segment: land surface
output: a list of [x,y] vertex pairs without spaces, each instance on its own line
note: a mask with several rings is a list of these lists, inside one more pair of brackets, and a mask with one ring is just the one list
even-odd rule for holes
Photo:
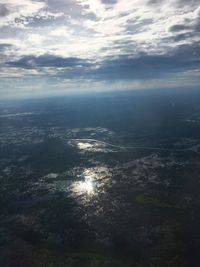
[[12,266],[29,267],[47,266],[96,267],[112,266],[149,267],[199,267],[200,225],[200,93],[196,90],[153,90],[108,94],[94,94],[82,96],[71,96],[41,99],[5,100],[0,101],[0,261],[3,267]]

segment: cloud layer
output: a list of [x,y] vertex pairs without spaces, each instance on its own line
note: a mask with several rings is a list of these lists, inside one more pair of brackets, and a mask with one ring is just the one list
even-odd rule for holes
[[22,88],[38,87],[39,79],[42,91],[47,86],[57,88],[100,88],[119,87],[126,89],[127,85],[138,88],[148,80],[154,88],[158,79],[158,85],[163,84],[166,88],[169,81],[176,80],[176,86],[195,85],[199,84],[200,58],[200,6],[198,0],[187,1],[183,0],[128,0],[48,0],[44,1],[26,0],[1,0],[0,7],[0,84],[1,92],[6,92],[5,87],[15,90]]

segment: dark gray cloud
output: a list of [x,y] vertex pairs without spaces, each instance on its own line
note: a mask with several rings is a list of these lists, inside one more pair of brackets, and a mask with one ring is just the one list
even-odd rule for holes
[[63,12],[64,15],[70,19],[82,19],[86,18],[91,20],[95,20],[97,19],[96,14],[92,13],[94,12],[86,11],[89,10],[89,6],[87,5],[80,5],[79,1],[75,0],[52,0],[47,0],[46,2],[49,10],[52,12]]
[[12,45],[11,44],[3,43],[1,44],[0,45],[0,52],[2,52],[6,50],[4,49],[10,48]]
[[199,0],[178,0],[174,3],[176,3],[176,5],[181,7],[182,6],[186,6],[184,5],[189,6],[194,6],[199,5]]
[[7,6],[8,5],[2,4],[0,4],[0,17],[4,17],[7,16],[10,12]]
[[147,19],[141,20],[139,16],[137,17],[133,20],[127,20],[125,27],[125,32],[128,33],[135,34],[141,32],[145,29],[145,27],[153,23],[153,19]]
[[61,78],[66,78],[75,79],[80,77],[88,79],[96,79],[104,81],[115,80],[151,79],[160,78],[172,74],[195,70],[200,68],[200,43],[196,43],[190,46],[186,45],[181,45],[172,53],[161,55],[149,55],[145,53],[139,53],[136,58],[131,57],[131,55],[121,55],[114,58],[107,58],[96,65],[89,62],[90,61],[79,58],[65,58],[48,55],[38,56],[40,57],[28,56],[24,57],[17,61],[13,62],[8,62],[6,66],[28,69],[40,69],[45,67],[54,68],[64,68],[59,72],[54,74]]
[[190,27],[188,25],[180,24],[176,24],[170,27],[170,31],[175,32],[177,32],[189,29]]
[[186,71],[195,69],[200,67],[200,62],[196,60],[186,61],[181,61],[178,57],[174,56],[169,57],[167,56],[157,56],[159,55],[151,56],[142,55],[136,59],[128,58],[122,56],[114,60],[109,60],[103,63],[100,68],[93,72],[93,77],[105,80],[114,79],[112,80],[128,79],[132,80],[136,79],[151,79],[160,78],[169,75],[169,74],[182,73]]
[[144,53],[139,54],[137,58],[133,58],[121,55],[121,56],[113,60],[108,60],[104,62],[101,66],[96,72],[100,77],[110,78],[117,79],[123,78],[124,79],[151,78],[155,78],[159,76],[163,76],[167,74],[174,73],[180,73],[186,71],[200,68],[200,42],[190,46],[184,45],[179,46],[172,54],[156,55],[148,55]]
[[167,76],[168,74],[182,73],[186,71],[198,69],[200,68],[200,43],[197,43],[190,46],[186,45],[180,45],[173,53],[161,55],[147,55],[146,53],[142,53],[138,54],[137,58],[132,58],[126,55],[122,55],[114,59],[108,59],[102,62],[101,66],[92,73],[94,77],[105,80],[110,79],[149,79]]
[[172,25],[170,28],[170,31],[175,33],[177,32],[186,31],[190,31],[199,32],[200,30],[200,13],[199,16],[195,19],[186,19],[183,23],[179,24]]
[[171,40],[176,41],[174,42],[179,42],[184,41],[188,39],[192,38],[196,36],[196,34],[192,32],[188,32],[186,33],[182,33],[178,34],[171,38]]
[[101,0],[102,3],[108,5],[112,5],[117,3],[119,1],[117,0]]
[[162,0],[149,0],[147,3],[151,5],[152,4],[158,4],[164,1]]
[[51,55],[45,54],[47,55],[37,56],[39,57],[31,56],[26,56],[16,61],[7,62],[7,65],[13,67],[23,68],[28,69],[34,69],[46,67],[62,68],[71,67],[78,67],[76,66],[82,67],[86,67],[90,65],[88,62],[79,58],[71,57],[67,58],[59,57]]
[[8,60],[9,57],[6,52],[7,51],[13,46],[11,44],[3,43],[1,44],[0,45],[0,67],[3,63],[4,64],[5,61]]
[[[194,6],[199,5],[199,0],[176,0],[175,2],[174,0],[174,5],[178,7],[185,6]],[[149,0],[147,3],[151,5],[161,4],[169,2],[168,0]]]

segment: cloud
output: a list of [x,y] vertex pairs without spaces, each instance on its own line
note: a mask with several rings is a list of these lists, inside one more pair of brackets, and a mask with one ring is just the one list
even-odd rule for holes
[[134,80],[141,79],[152,79],[164,77],[168,77],[169,75],[178,74],[176,73],[182,74],[187,71],[198,70],[200,69],[200,56],[199,43],[190,46],[184,45],[179,46],[174,52],[170,54],[154,55],[150,55],[143,53],[139,55],[135,58],[131,58],[130,56],[122,55],[114,59],[110,59],[106,60],[96,69],[92,72],[95,78],[99,78],[105,80],[114,79],[112,80],[121,79],[130,79]]
[[167,2],[171,4],[169,5],[171,5],[177,8],[177,7],[190,6],[198,6],[199,4],[199,0],[189,0],[191,1],[185,0],[167,0],[169,1],[163,0],[149,0],[147,3],[151,5],[153,4],[154,5],[163,5]]
[[11,47],[11,44],[1,43],[0,46],[0,52],[4,52],[6,49]]
[[101,0],[102,3],[108,5],[112,5],[117,3],[119,1],[115,0]]
[[169,77],[171,75],[178,74],[182,75],[186,72],[200,70],[200,57],[199,42],[190,46],[186,45],[181,45],[174,51],[169,54],[169,53],[157,55],[149,55],[146,53],[138,53],[137,57],[132,57],[129,55],[119,55],[114,58],[113,57],[109,57],[97,62],[92,62],[88,59],[77,58],[73,57],[69,58],[65,58],[49,55],[37,56],[39,57],[31,56],[25,56],[16,61],[11,61],[6,64],[9,73],[16,72],[17,68],[29,70],[32,70],[32,72],[29,71],[29,75],[49,76],[61,79],[70,79],[74,80],[82,78],[86,79],[97,80],[105,82],[107,81],[124,80],[152,79]]
[[2,0],[2,2],[0,6],[0,15],[1,13],[0,20],[0,27],[3,27],[8,25],[11,27],[25,27],[28,23],[31,18],[37,15],[39,15],[39,13],[46,5],[44,2],[27,0],[23,0],[19,1],[15,0]]
[[167,79],[171,75],[182,75],[186,73],[193,78],[192,70],[196,73],[200,68],[199,64],[200,36],[200,10],[199,1],[195,0],[188,1],[184,0],[128,0],[20,0],[2,0],[0,6],[0,59],[1,83],[3,78],[20,77],[45,77],[49,80],[52,75],[60,85],[64,79],[70,79],[74,82],[83,79],[92,82],[108,83],[117,81],[121,86],[122,80],[135,81],[141,79]]
[[53,13],[62,12],[64,15],[65,19],[72,20],[70,19],[77,20],[89,19],[94,20],[96,19],[96,15],[87,8],[90,6],[86,5],[81,5],[81,1],[77,0],[66,0],[68,1],[62,0],[56,0],[58,1],[52,0],[48,0],[46,1],[48,9],[48,10]]
[[48,55],[44,55],[36,57],[34,56],[26,56],[16,61],[13,61],[7,62],[7,65],[14,67],[17,67],[27,69],[35,69],[39,68],[48,67],[62,68],[79,66],[80,67],[85,67],[89,66],[89,63],[81,59],[73,57],[68,58],[64,58],[56,56]]
[[0,17],[4,17],[8,15],[10,13],[9,10],[5,4],[0,4]]
[[185,0],[178,0],[174,2],[179,6],[186,6],[184,5],[189,6],[199,6],[199,0],[189,0],[191,1]]

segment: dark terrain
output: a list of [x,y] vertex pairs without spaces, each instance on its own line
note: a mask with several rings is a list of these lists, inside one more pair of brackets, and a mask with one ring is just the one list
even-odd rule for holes
[[164,90],[140,91],[109,94],[90,94],[82,96],[70,96],[40,99],[0,100],[0,266],[5,267],[145,267],[196,267],[200,266],[200,148],[200,91],[192,89],[185,90]]

